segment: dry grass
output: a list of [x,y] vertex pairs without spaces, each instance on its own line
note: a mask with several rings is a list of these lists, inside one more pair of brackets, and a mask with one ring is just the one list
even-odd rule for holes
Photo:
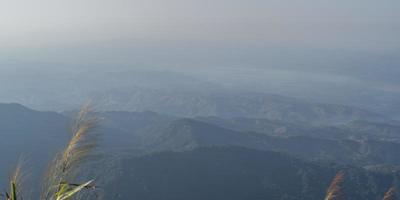
[[10,187],[8,192],[5,192],[4,196],[6,200],[15,200],[19,199],[16,197],[20,196],[22,187],[22,183],[21,166],[21,162],[18,162],[18,164],[15,169],[13,174],[10,178],[9,184],[10,183],[9,187]]
[[[71,129],[71,139],[63,151],[56,155],[50,164],[44,179],[43,182],[40,200],[65,200],[78,199],[83,196],[77,194],[83,190],[95,188],[93,180],[84,181],[83,183],[76,183],[76,179],[79,174],[80,165],[87,156],[96,145],[96,141],[94,137],[93,130],[98,122],[98,119],[91,114],[89,105],[82,106],[82,108],[76,118]],[[7,200],[23,200],[22,185],[21,165],[19,163],[10,179],[10,190],[1,195]]]
[[95,146],[95,140],[91,134],[98,121],[98,119],[90,114],[90,106],[84,105],[77,116],[71,129],[72,136],[64,151],[57,155],[51,163],[44,180],[44,183],[41,200],[62,200],[64,195],[69,191],[72,191],[84,189],[93,188],[92,180],[79,185],[75,183],[76,176],[79,170],[79,165],[83,160]]
[[396,195],[396,191],[394,187],[390,188],[385,194],[383,200],[395,200],[397,199]]
[[330,185],[327,191],[327,196],[326,194],[325,200],[345,200],[342,189],[342,185],[344,181],[345,175],[344,171],[339,171],[335,176]]

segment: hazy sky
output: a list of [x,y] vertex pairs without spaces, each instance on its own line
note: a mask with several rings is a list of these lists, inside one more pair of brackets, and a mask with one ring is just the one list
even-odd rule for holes
[[[90,75],[95,77],[94,72],[107,73],[112,70],[151,69],[176,71],[230,85],[234,87],[245,85],[263,92],[274,93],[279,88],[295,93],[308,95],[312,88],[318,88],[328,99],[332,96],[338,96],[340,90],[354,89],[349,92],[341,92],[344,102],[348,102],[345,94],[360,95],[360,99],[367,99],[358,91],[377,90],[395,94],[400,97],[400,0],[0,0],[0,73],[7,77],[11,74],[18,75],[19,79],[9,78],[14,84],[0,84],[0,88],[13,92],[12,86],[16,83],[32,80],[36,80],[44,84],[54,84],[59,76],[66,76],[65,69],[71,74]],[[26,77],[27,72],[44,76],[40,78],[34,76]],[[79,72],[78,68],[90,71],[90,73]],[[2,97],[9,97],[5,92]]]
[[106,45],[124,43],[133,45],[137,42],[158,44],[165,43],[183,43],[187,42],[205,44],[252,46],[274,45],[295,46],[312,46],[318,48],[336,48],[372,50],[390,50],[399,48],[400,42],[400,1],[396,0],[248,0],[70,0],[2,0],[0,4],[0,48],[15,48],[74,47],[83,45],[102,44]]
[[[395,88],[400,84],[398,80],[400,57],[400,0],[211,0],[18,0],[1,0],[0,5],[0,68],[17,66],[28,67],[47,66],[63,68],[71,68],[63,66],[81,66],[90,65],[104,69],[129,67],[180,69],[184,68],[196,72],[201,68],[224,68],[246,69],[250,68],[280,70],[291,70],[291,74],[310,73],[313,77],[332,74],[359,79],[390,83],[390,88]],[[285,80],[293,76],[281,77]]]

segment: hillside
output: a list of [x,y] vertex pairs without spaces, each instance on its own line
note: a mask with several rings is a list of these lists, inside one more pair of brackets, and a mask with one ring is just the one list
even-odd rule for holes
[[246,118],[242,117],[232,118],[206,117],[195,117],[196,120],[238,131],[247,132],[256,132],[274,136],[308,136],[327,139],[340,139],[363,140],[372,140],[385,141],[400,142],[400,126],[396,124],[386,123],[382,123],[358,120],[349,122],[344,124],[332,125],[317,125],[308,122],[298,123],[288,121],[264,119],[260,118]]
[[303,136],[289,136],[285,137],[279,136],[273,136],[252,132],[241,132],[190,119],[178,119],[165,124],[151,126],[136,133],[141,142],[137,145],[146,152],[169,151],[167,150],[180,151],[190,150],[197,147],[218,146],[240,146],[253,149],[266,150],[285,152],[304,159],[323,160],[362,166],[380,164],[391,164],[400,165],[400,159],[397,155],[400,150],[398,143],[384,141],[366,140],[335,139],[309,136],[307,136],[305,132]]
[[0,150],[2,158],[0,162],[0,182],[4,183],[8,180],[11,170],[15,165],[19,159],[25,160],[31,171],[30,180],[39,181],[42,174],[51,156],[53,156],[59,149],[64,147],[64,143],[69,136],[68,131],[70,120],[62,115],[52,112],[41,112],[33,110],[18,104],[0,104],[0,135],[2,139],[0,141]]
[[[381,133],[383,138],[396,136],[396,126],[380,123],[355,122],[345,125],[322,127],[301,123],[244,118],[230,119],[211,117],[200,117],[195,119],[174,117],[153,112],[121,112],[116,111],[97,113],[103,123],[95,130],[99,135],[99,156],[110,159],[112,163],[104,163],[104,166],[113,166],[113,170],[118,181],[118,174],[137,166],[144,160],[164,155],[183,156],[182,161],[197,163],[197,151],[201,152],[207,149],[216,150],[228,158],[241,153],[245,147],[245,155],[235,158],[243,159],[257,155],[264,151],[271,151],[268,155],[281,155],[285,153],[296,163],[312,163],[316,162],[365,167],[372,171],[377,171],[389,173],[400,165],[400,146],[396,141],[373,139],[378,137],[382,130],[388,130]],[[8,140],[1,140],[0,150],[6,162],[1,162],[0,167],[2,180],[7,180],[9,172],[20,155],[29,156],[29,171],[33,173],[31,180],[38,182],[49,158],[62,147],[69,136],[68,129],[71,119],[71,113],[60,114],[52,112],[42,112],[33,110],[17,104],[0,104],[0,134]],[[258,195],[268,195],[258,184],[258,180],[248,179],[246,174],[241,177],[246,185],[254,184],[255,190],[241,186]],[[317,170],[328,170],[327,181],[334,172],[329,165],[314,164],[323,168]],[[281,158],[267,158],[269,165],[275,165]],[[287,173],[299,173],[307,169],[290,168]],[[299,195],[300,188],[288,194],[287,198]],[[210,165],[200,169],[187,169],[194,171],[211,169],[217,166]],[[308,198],[312,199],[322,195],[321,190]],[[378,194],[380,190],[373,189],[363,192]],[[280,179],[273,179],[270,184],[279,184]],[[138,191],[138,195],[149,197],[144,191]],[[287,127],[286,132],[276,132],[283,127]],[[210,190],[210,194],[220,195],[218,191]],[[234,196],[250,195],[248,191]],[[211,156],[210,164],[218,162]],[[129,184],[137,184],[135,180],[129,180]],[[313,179],[309,184],[316,184],[319,182]],[[171,160],[172,165],[174,158],[163,158],[163,160]],[[352,137],[359,134],[363,140]],[[8,148],[11,142],[15,148]],[[132,159],[132,165],[125,163]],[[238,169],[231,169],[236,175]],[[297,175],[291,178],[299,181]],[[162,166],[169,164],[163,163],[156,164]],[[174,177],[165,177],[174,181]],[[181,187],[178,183],[172,187]],[[303,183],[296,183],[298,188]],[[292,189],[281,186],[288,191]],[[206,156],[215,155],[209,152]],[[221,183],[216,180],[209,180],[217,183]],[[143,161],[143,167],[148,165]],[[172,151],[176,153],[164,153]],[[180,169],[178,165],[174,169]],[[244,164],[238,160],[234,161]]]
[[[107,196],[111,199],[128,199],[126,198],[149,200],[182,200],[187,199],[198,200],[202,199],[217,200],[223,199],[240,200],[244,199],[253,200],[263,199],[278,200],[319,200],[323,199],[327,188],[332,178],[341,167],[336,166],[305,162],[279,153],[267,152],[234,147],[215,147],[211,148],[202,148],[184,152],[165,152],[142,157],[126,159],[122,162],[122,167],[117,177],[119,181],[111,186],[115,191],[119,191],[117,196]],[[347,168],[344,188],[344,192],[347,200],[375,200],[380,199],[393,182],[393,177],[389,175],[368,172],[358,168]]]

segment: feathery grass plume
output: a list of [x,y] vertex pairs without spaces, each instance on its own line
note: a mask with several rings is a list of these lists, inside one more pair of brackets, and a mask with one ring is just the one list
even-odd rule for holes
[[73,125],[71,129],[72,136],[64,151],[63,151],[57,155],[50,165],[44,180],[41,197],[42,200],[65,200],[69,199],[78,192],[83,189],[94,188],[92,179],[82,184],[78,184],[74,183],[79,171],[79,165],[86,157],[95,146],[95,139],[92,134],[93,130],[99,120],[90,113],[90,106],[88,105],[83,106],[76,117]]
[[8,192],[5,192],[4,196],[6,197],[6,200],[18,200],[20,196],[21,186],[22,183],[21,178],[21,163],[19,160],[18,164],[15,169],[13,174],[10,179],[9,183],[9,187],[10,187]]
[[[21,163],[19,162],[14,171],[13,177],[12,175],[10,182],[10,185],[14,185],[14,186],[19,188],[20,190],[22,182],[21,181]],[[17,192],[16,190],[15,192]]]
[[391,187],[385,194],[384,198],[382,199],[385,200],[395,200],[397,199],[396,195],[396,191],[394,187]]
[[339,171],[335,176],[330,185],[327,191],[327,196],[326,194],[325,200],[344,200],[344,196],[342,190],[342,185],[344,181],[345,174],[344,171]]

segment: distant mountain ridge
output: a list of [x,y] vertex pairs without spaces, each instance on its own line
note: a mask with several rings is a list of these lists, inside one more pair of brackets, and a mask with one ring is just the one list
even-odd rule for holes
[[224,128],[214,125],[190,119],[178,119],[159,126],[153,126],[138,132],[142,142],[141,148],[154,152],[173,150],[174,151],[184,151],[200,147],[215,146],[240,146],[253,149],[266,150],[285,152],[303,159],[322,160],[357,165],[361,166],[382,163],[400,165],[400,159],[397,155],[400,151],[400,147],[399,143],[369,140],[363,141],[344,139],[335,139],[319,137],[308,136],[305,132],[303,136],[288,136],[284,137],[278,136],[271,136],[264,134],[253,132],[242,132]]
[[185,117],[212,116],[227,118],[237,117],[254,118],[260,118],[296,122],[311,122],[317,124],[333,124],[346,123],[355,120],[361,120],[382,122],[391,121],[390,119],[375,113],[369,111],[348,106],[316,103],[311,103],[298,99],[276,95],[244,92],[231,92],[222,90],[210,93],[199,93],[187,91],[178,91],[152,90],[138,88],[121,93],[114,91],[109,91],[108,96],[94,95],[104,110],[139,111],[144,111],[149,110],[164,114]]
[[[108,149],[134,149],[141,151],[149,152],[175,150],[181,151],[206,146],[241,146],[255,149],[281,151],[304,158],[311,156],[315,159],[335,160],[341,162],[360,165],[391,164],[400,164],[400,158],[395,157],[400,150],[400,135],[396,135],[396,126],[381,124],[382,128],[393,130],[388,133],[380,133],[363,128],[377,124],[364,122],[367,126],[356,126],[348,127],[351,125],[332,127],[317,127],[303,123],[295,123],[280,121],[272,121],[264,119],[237,118],[232,120],[221,118],[197,118],[193,119],[176,117],[149,112],[115,112],[98,112],[99,117],[103,118],[99,133],[102,133],[100,144]],[[70,123],[70,118],[53,112],[41,112],[32,110],[17,104],[0,104],[0,134],[14,135],[15,144],[21,144],[25,141],[50,140],[59,141],[54,146],[62,142],[68,135],[67,130]]]
[[273,120],[257,118],[246,118],[242,117],[236,118],[201,117],[200,117],[195,117],[196,120],[201,121],[237,131],[246,132],[246,131],[262,133],[268,135],[285,137],[290,136],[310,136],[319,138],[363,140],[378,140],[385,141],[400,142],[400,125],[397,125],[389,123],[382,123],[367,121],[357,120],[342,124],[318,125],[311,123],[302,123],[278,120]]
[[[18,102],[33,108],[41,110],[63,111],[75,109],[89,99],[93,99],[101,111],[144,111],[148,110],[164,114],[183,117],[214,116],[225,118],[237,117],[258,118],[299,122],[328,123],[344,123],[354,120],[362,120],[382,122],[390,120],[389,118],[364,109],[350,106],[321,103],[317,103],[295,98],[273,94],[270,90],[259,92],[253,92],[243,89],[232,88],[183,74],[167,71],[122,70],[106,73],[83,71],[69,72],[65,74],[58,72],[48,72],[39,75],[34,71],[26,72],[24,77],[14,73],[0,74],[0,84],[9,85],[17,80],[21,80],[8,87],[0,88],[0,92],[7,94],[0,98],[0,102]],[[98,73],[97,76],[81,77],[84,73]],[[54,84],[50,85],[42,81],[41,76]],[[64,88],[72,88],[65,92]]]

